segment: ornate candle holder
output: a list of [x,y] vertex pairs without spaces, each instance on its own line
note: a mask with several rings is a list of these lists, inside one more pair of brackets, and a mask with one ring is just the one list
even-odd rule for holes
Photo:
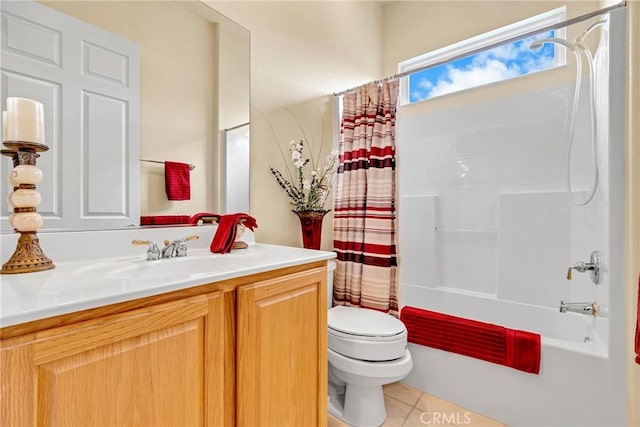
[[9,219],[11,224],[20,234],[15,251],[8,261],[2,267],[0,274],[13,274],[33,272],[48,270],[55,267],[52,261],[45,255],[40,246],[37,232],[42,226],[43,222],[42,217],[36,211],[36,206],[41,202],[41,196],[36,190],[36,185],[42,178],[42,171],[36,167],[36,161],[39,156],[38,152],[43,152],[49,149],[47,145],[35,142],[13,141],[4,141],[5,149],[1,150],[1,154],[12,158],[14,168],[8,179],[14,190],[9,197],[9,201],[14,207],[14,212]]

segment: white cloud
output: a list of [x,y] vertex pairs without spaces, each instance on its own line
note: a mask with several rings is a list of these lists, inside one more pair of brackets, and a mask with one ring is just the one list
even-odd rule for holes
[[427,91],[432,89],[433,87],[433,82],[425,78],[421,78],[417,85],[418,85],[419,88],[427,90]]
[[413,102],[421,101],[422,100],[427,99],[427,94],[423,92],[417,91],[412,91],[411,94],[410,98],[412,101]]
[[470,68],[460,69],[453,67],[449,67],[446,76],[440,79],[429,94],[429,97],[437,96],[506,79],[516,76],[520,74],[520,68],[516,63],[512,66],[508,66],[503,62],[495,59],[491,59],[482,64],[473,64]]
[[542,56],[532,56],[527,58],[521,63],[523,72],[523,74],[528,74],[532,72],[553,67],[555,64],[554,56],[550,55],[546,55]]
[[553,35],[550,33],[529,37],[521,41],[500,46],[473,56],[470,63],[459,67],[449,64],[444,73],[436,82],[427,78],[421,78],[413,88],[412,97],[416,100],[421,100],[487,84],[544,69],[554,67],[553,49],[532,50],[528,47],[535,40]]
[[480,61],[486,61],[486,59],[497,59],[505,61],[511,61],[517,59],[521,52],[521,49],[517,48],[514,43],[510,43],[510,44],[497,47],[478,55],[479,60],[481,56],[485,56]]

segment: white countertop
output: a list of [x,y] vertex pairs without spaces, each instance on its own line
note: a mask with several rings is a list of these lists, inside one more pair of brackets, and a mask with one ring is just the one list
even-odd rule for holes
[[200,285],[262,272],[334,258],[336,253],[264,244],[250,244],[248,249],[234,250],[228,254],[213,254],[206,248],[189,249],[187,257],[147,261],[145,251],[133,255],[78,261],[56,262],[56,268],[42,272],[0,276],[0,328],[54,316],[160,294]]

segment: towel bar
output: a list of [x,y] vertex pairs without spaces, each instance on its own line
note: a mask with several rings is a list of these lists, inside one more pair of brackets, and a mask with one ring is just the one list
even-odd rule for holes
[[[162,161],[148,160],[144,159],[140,159],[141,162],[146,162],[155,163],[164,164],[164,162]],[[189,168],[192,172],[195,168],[195,165],[191,164],[189,164]]]

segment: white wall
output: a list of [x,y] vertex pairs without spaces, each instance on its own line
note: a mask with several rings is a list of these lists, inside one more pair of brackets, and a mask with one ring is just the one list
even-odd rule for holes
[[[287,196],[277,185],[269,170],[269,165],[281,170],[290,163],[287,149],[289,140],[307,137],[317,149],[322,147],[321,158],[331,149],[333,122],[332,98],[330,94],[380,77],[382,30],[382,3],[370,2],[262,2],[256,1],[238,2],[210,1],[211,6],[251,31],[251,94],[252,100],[251,123],[251,213],[258,219],[259,227],[256,231],[256,241],[301,246],[300,226],[297,217],[291,212]],[[332,215],[327,215],[324,220],[322,249],[332,250]],[[333,205],[330,199],[326,206]]]

